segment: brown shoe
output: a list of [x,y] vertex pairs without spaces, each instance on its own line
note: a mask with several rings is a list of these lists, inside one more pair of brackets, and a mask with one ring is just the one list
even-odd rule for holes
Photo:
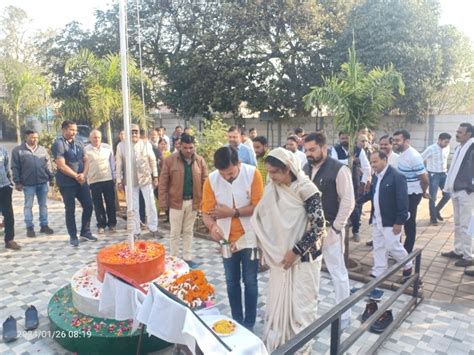
[[12,240],[13,241],[9,241],[5,243],[5,248],[15,250],[20,250],[21,248],[16,242]]

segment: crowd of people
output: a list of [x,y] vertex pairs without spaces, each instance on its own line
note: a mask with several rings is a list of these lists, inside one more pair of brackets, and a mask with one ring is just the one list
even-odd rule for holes
[[[472,238],[469,231],[474,205],[474,132],[471,123],[461,123],[455,134],[457,145],[448,170],[450,133],[442,133],[436,142],[420,154],[410,143],[410,133],[403,129],[375,140],[373,132],[366,128],[357,131],[357,143],[351,152],[349,132],[339,132],[339,143],[332,147],[328,143],[323,130],[306,134],[300,127],[287,136],[286,145],[270,150],[267,139],[252,128],[246,135],[239,126],[230,127],[227,133],[228,144],[215,151],[213,164],[216,169],[209,173],[206,161],[196,153],[196,142],[191,129],[178,126],[170,138],[162,126],[146,134],[136,125],[131,126],[133,181],[126,181],[126,147],[122,130],[119,143],[114,147],[102,142],[101,131],[93,130],[90,135],[90,144],[86,146],[76,139],[77,125],[71,121],[63,121],[61,138],[56,139],[51,149],[52,159],[46,149],[38,144],[39,134],[32,130],[25,131],[25,142],[12,150],[11,171],[8,152],[0,146],[0,198],[5,228],[5,248],[16,250],[21,248],[14,240],[14,219],[12,207],[12,187],[24,193],[24,217],[28,237],[35,237],[32,209],[35,194],[39,205],[40,233],[54,234],[48,223],[47,197],[49,184],[53,179],[52,158],[56,166],[55,179],[64,203],[67,229],[72,247],[78,247],[80,238],[85,241],[97,241],[90,228],[92,212],[95,211],[98,235],[116,231],[117,191],[124,191],[127,183],[133,186],[131,199],[134,211],[133,232],[138,239],[145,225],[153,238],[161,238],[158,229],[158,211],[166,211],[170,225],[170,254],[183,258],[192,269],[198,266],[193,260],[193,227],[199,210],[212,238],[221,245],[230,244],[231,255],[222,256],[232,318],[252,331],[255,324],[257,311],[259,264],[270,268],[264,336],[269,351],[275,349],[315,320],[319,285],[321,262],[323,258],[333,282],[337,304],[350,295],[348,271],[344,262],[345,226],[350,224],[353,242],[360,242],[359,232],[363,204],[371,200],[370,223],[372,227],[373,264],[371,276],[377,278],[388,269],[388,255],[399,261],[412,252],[416,241],[417,211],[422,198],[429,199],[430,224],[434,226],[443,220],[442,209],[451,198],[453,206],[455,231],[453,250],[441,255],[457,259],[455,265],[461,267],[474,265],[472,254]],[[76,200],[82,205],[82,217],[79,232],[75,222]],[[348,327],[352,315],[350,309],[342,315],[341,328]],[[411,262],[404,266],[402,278],[407,280],[413,272]],[[377,321],[374,325],[384,329],[388,324]],[[439,189],[443,197],[436,203]],[[474,271],[466,270],[465,274],[474,276]]]

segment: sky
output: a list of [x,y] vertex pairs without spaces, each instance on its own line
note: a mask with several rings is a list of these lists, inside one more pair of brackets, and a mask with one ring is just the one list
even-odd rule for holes
[[[92,29],[94,22],[94,11],[97,9],[104,10],[111,4],[119,0],[1,0],[0,12],[4,6],[13,5],[24,9],[33,20],[31,25],[32,29],[62,28],[66,24],[75,20],[83,23],[85,28]],[[474,12],[474,1],[470,0],[440,0],[442,8],[441,23],[446,24],[453,24],[470,37],[472,43],[474,43],[474,21],[472,21],[472,15]]]

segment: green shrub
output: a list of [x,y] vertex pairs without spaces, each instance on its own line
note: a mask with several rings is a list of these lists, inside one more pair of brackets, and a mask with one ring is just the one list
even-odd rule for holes
[[214,117],[208,120],[204,121],[204,129],[200,132],[196,132],[196,137],[197,153],[202,156],[205,160],[207,164],[210,171],[214,170],[213,157],[216,150],[226,144],[227,144],[227,131],[229,127],[225,122],[224,124],[222,117],[218,116],[214,116]]

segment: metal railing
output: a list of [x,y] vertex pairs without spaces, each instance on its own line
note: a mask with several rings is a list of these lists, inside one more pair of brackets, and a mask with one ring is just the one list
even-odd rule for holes
[[[313,339],[321,332],[330,325],[331,327],[330,350],[330,355],[342,354],[348,350],[360,337],[399,297],[403,293],[413,284],[413,288],[410,301],[406,304],[396,316],[393,321],[384,331],[366,353],[371,354],[375,352],[382,344],[390,334],[415,308],[422,301],[419,292],[420,281],[419,278],[421,263],[421,250],[417,249],[389,269],[379,277],[373,280],[364,286],[341,303],[337,305],[290,340],[272,352],[272,355],[294,354],[298,350]],[[341,344],[341,317],[344,312],[348,310],[365,297],[374,289],[381,284],[398,271],[402,269],[405,264],[415,258],[415,271],[399,288],[388,300],[381,304],[378,310],[373,314],[356,330],[346,339]]]

